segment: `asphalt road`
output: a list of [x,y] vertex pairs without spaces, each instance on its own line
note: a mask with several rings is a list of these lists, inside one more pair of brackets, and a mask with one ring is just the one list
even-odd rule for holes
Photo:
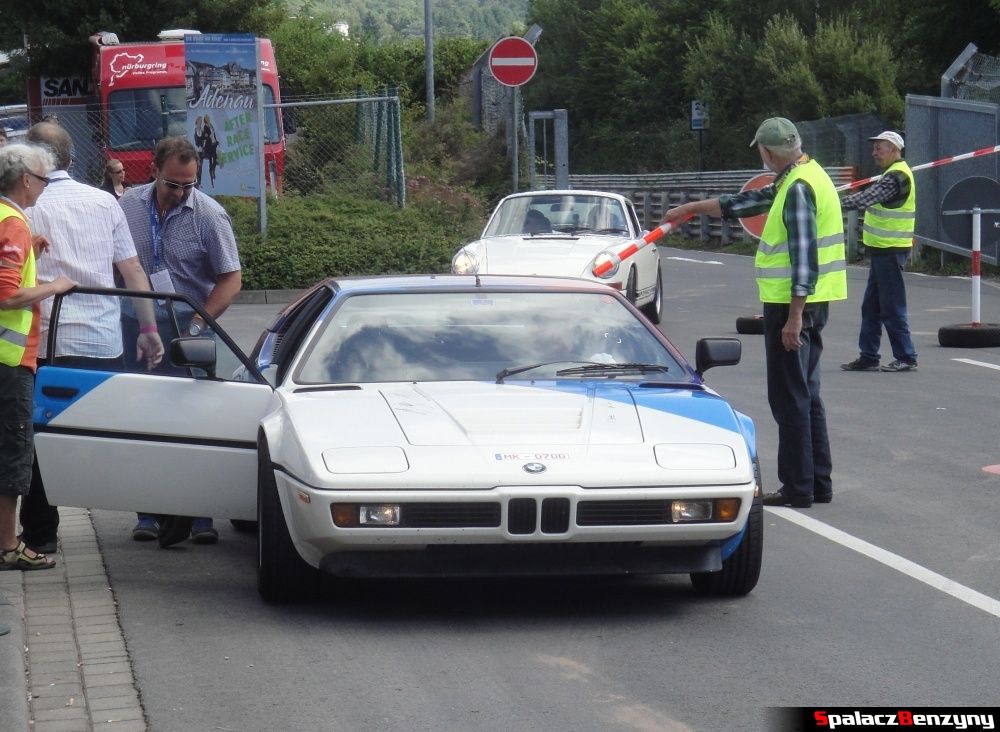
[[[1000,349],[947,349],[937,346],[937,327],[969,320],[969,282],[908,275],[911,320],[921,368],[915,373],[846,373],[837,364],[857,357],[857,329],[866,269],[850,269],[851,300],[833,307],[825,338],[823,385],[834,453],[835,501],[806,510],[767,509],[762,580],[750,597],[734,600],[704,600],[682,576],[628,580],[352,582],[331,587],[322,600],[301,606],[273,607],[260,602],[255,588],[255,540],[222,523],[222,542],[214,547],[183,544],[168,551],[129,540],[132,515],[96,510],[95,521],[150,728],[155,732],[186,731],[544,730],[548,731],[761,730],[767,707],[788,705],[992,705],[1000,702],[1000,536],[993,510],[1000,498],[1000,476],[982,469],[1000,462],[997,389]],[[662,249],[666,291],[665,333],[688,355],[701,335],[735,335],[735,317],[758,312],[749,258]],[[743,363],[708,372],[709,383],[756,420],[766,488],[775,488],[776,432],[767,407],[760,336],[743,336]],[[238,305],[222,321],[248,347],[276,306]],[[983,287],[983,320],[1000,321],[1000,289]]]

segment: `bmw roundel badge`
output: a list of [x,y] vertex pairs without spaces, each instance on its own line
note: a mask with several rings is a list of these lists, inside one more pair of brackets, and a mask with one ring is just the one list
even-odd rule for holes
[[541,463],[535,462],[530,462],[523,465],[522,467],[525,472],[532,474],[538,474],[543,473],[547,469],[545,465]]

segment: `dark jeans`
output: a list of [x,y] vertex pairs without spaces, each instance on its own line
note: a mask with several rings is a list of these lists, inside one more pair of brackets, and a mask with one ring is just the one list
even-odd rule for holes
[[[21,501],[19,518],[22,528],[22,540],[30,546],[49,543],[56,540],[59,523],[59,516],[57,507],[49,505],[36,457],[32,465],[30,489]],[[60,366],[107,371],[123,371],[123,357],[107,359],[73,356],[57,356],[51,363]],[[46,365],[51,362],[46,359],[39,359],[38,366]]]
[[828,496],[832,494],[832,461],[824,407],[820,395],[820,359],[823,348],[821,332],[828,319],[828,303],[810,303],[805,306],[800,337],[802,344],[798,351],[787,351],[782,344],[781,331],[787,320],[789,309],[787,304],[764,303],[763,307],[768,399],[772,414],[778,426],[778,475],[784,495],[789,498],[812,500],[814,496]]
[[906,295],[903,274],[909,250],[888,250],[881,252],[877,249],[869,248],[870,260],[869,275],[862,305],[862,320],[859,338],[859,349],[862,360],[877,363],[879,359],[880,344],[883,325],[888,336],[894,359],[914,363],[918,360],[910,335],[907,317]]

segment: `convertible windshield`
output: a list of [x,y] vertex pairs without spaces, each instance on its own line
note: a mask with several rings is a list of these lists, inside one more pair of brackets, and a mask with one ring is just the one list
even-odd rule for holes
[[588,379],[589,371],[576,372],[567,366],[596,364],[606,372],[617,364],[632,364],[619,372],[617,378],[643,380],[650,371],[663,371],[682,379],[685,371],[648,328],[614,297],[597,293],[559,292],[482,292],[473,294],[433,292],[353,295],[331,314],[314,337],[293,377],[298,384],[357,383],[408,381],[496,380],[502,370],[537,364],[533,369],[508,375],[503,381],[562,378]]
[[528,236],[591,233],[623,236],[628,234],[626,212],[618,199],[603,196],[579,194],[569,195],[537,194],[539,195],[513,197],[503,201],[486,227],[482,237],[517,235]]

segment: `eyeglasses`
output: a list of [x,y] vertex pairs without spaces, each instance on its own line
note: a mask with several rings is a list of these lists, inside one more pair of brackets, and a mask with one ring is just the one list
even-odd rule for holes
[[30,175],[35,178],[41,181],[46,186],[49,184],[50,180],[48,177],[42,176],[35,173],[31,171],[25,171]]
[[184,183],[175,182],[164,178],[159,178],[167,188],[173,190],[188,190],[195,187],[197,185],[197,181],[195,181]]

